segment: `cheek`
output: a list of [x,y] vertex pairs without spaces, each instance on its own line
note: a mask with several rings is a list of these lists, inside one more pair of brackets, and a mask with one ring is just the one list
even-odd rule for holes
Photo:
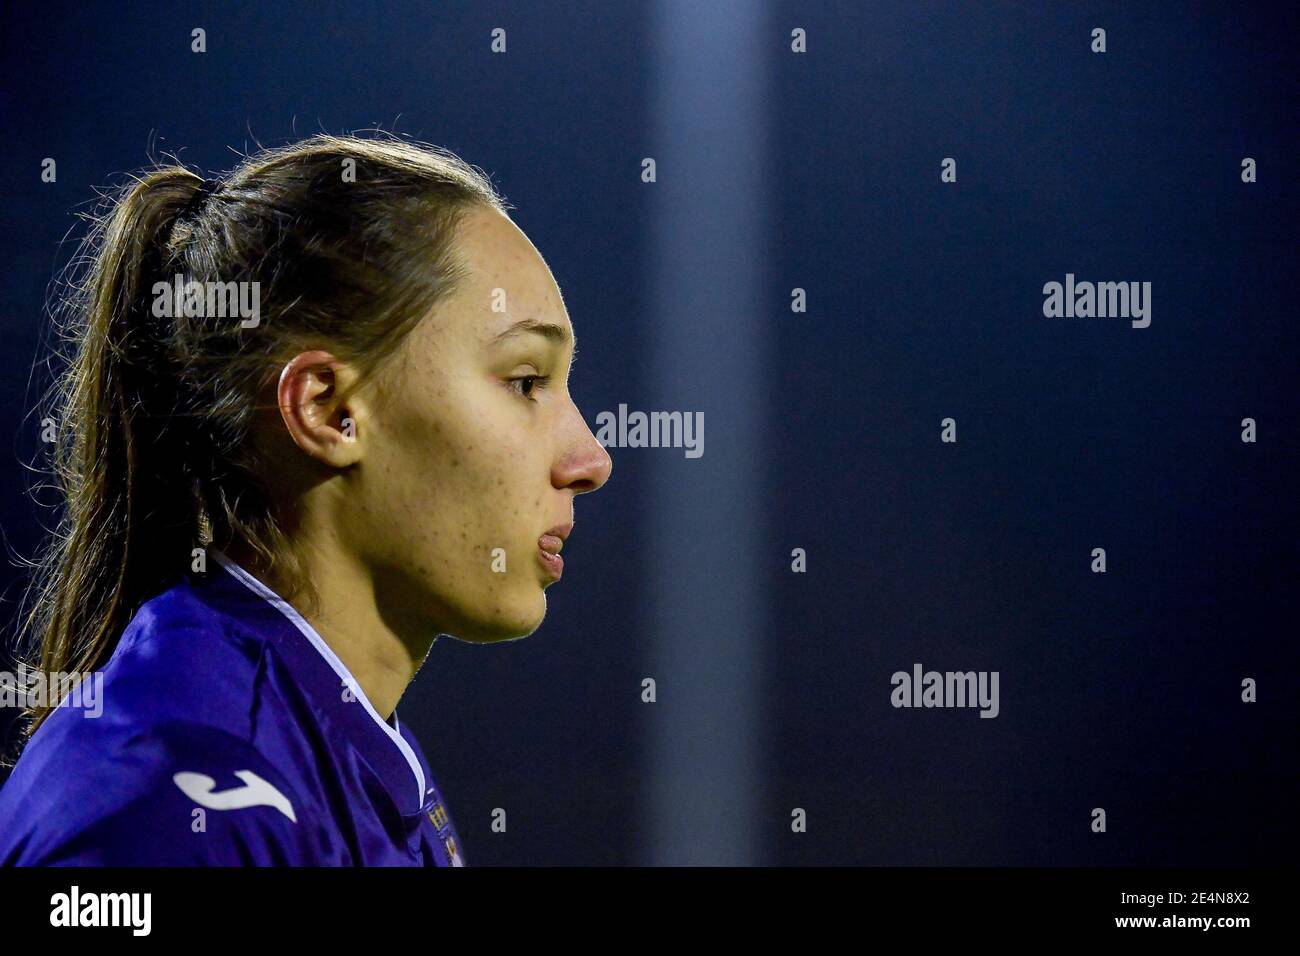
[[480,421],[475,429],[453,428],[448,422],[429,428],[422,441],[402,445],[400,471],[409,476],[407,490],[392,494],[394,535],[430,607],[441,608],[445,631],[476,641],[512,639],[532,632],[540,623],[546,607],[536,550],[546,517],[536,455],[521,440],[520,432],[497,422]]
[[[527,573],[541,528],[545,470],[516,408],[499,406],[512,400],[480,392],[464,393],[475,401],[451,402],[449,393],[430,397],[444,412],[439,416],[407,416],[383,436],[383,453],[377,456],[378,483],[369,498],[387,513],[383,523],[392,542],[437,578],[439,587],[473,592],[496,591]],[[491,569],[501,563],[494,549],[504,549],[508,570],[504,575]]]

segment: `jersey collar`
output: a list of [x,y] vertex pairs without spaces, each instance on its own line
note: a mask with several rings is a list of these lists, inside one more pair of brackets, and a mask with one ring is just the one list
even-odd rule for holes
[[[295,678],[311,696],[313,703],[347,728],[349,737],[380,777],[403,815],[419,813],[428,801],[428,786],[421,762],[401,731],[395,710],[390,724],[379,715],[355,678],[322,636],[292,605],[220,550],[213,548],[208,551],[235,582],[243,587],[231,594],[260,597],[281,649],[287,656]],[[342,692],[346,687],[354,700],[348,700]]]

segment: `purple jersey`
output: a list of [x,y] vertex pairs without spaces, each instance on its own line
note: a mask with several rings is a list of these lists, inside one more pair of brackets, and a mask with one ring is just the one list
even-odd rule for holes
[[417,741],[397,720],[383,721],[333,650],[294,608],[225,555],[211,550],[207,577],[183,581],[140,607],[103,670],[101,714],[65,705],[54,710],[34,734],[0,793],[0,864],[114,866],[223,865],[465,865],[458,836]]

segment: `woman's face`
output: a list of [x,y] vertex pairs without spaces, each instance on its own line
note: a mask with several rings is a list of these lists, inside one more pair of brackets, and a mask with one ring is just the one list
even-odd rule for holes
[[384,395],[357,424],[362,452],[349,493],[359,498],[341,510],[342,530],[374,576],[379,607],[401,631],[446,633],[468,641],[485,642],[524,637],[539,627],[547,610],[544,589],[556,581],[562,562],[547,555],[562,544],[547,533],[567,535],[574,519],[574,497],[600,488],[610,477],[612,460],[592,434],[568,392],[568,376],[574,350],[572,327],[554,277],[530,241],[509,218],[491,209],[468,214],[456,240],[469,273],[461,286],[414,329],[376,380]]

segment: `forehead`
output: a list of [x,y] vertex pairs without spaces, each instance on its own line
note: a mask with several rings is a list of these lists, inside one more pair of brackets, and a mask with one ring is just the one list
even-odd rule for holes
[[490,342],[519,322],[561,326],[572,336],[571,324],[559,289],[546,263],[526,235],[507,217],[493,210],[476,210],[465,217],[460,236],[460,253],[467,271],[458,297],[468,309],[480,318],[475,324],[479,338]]

